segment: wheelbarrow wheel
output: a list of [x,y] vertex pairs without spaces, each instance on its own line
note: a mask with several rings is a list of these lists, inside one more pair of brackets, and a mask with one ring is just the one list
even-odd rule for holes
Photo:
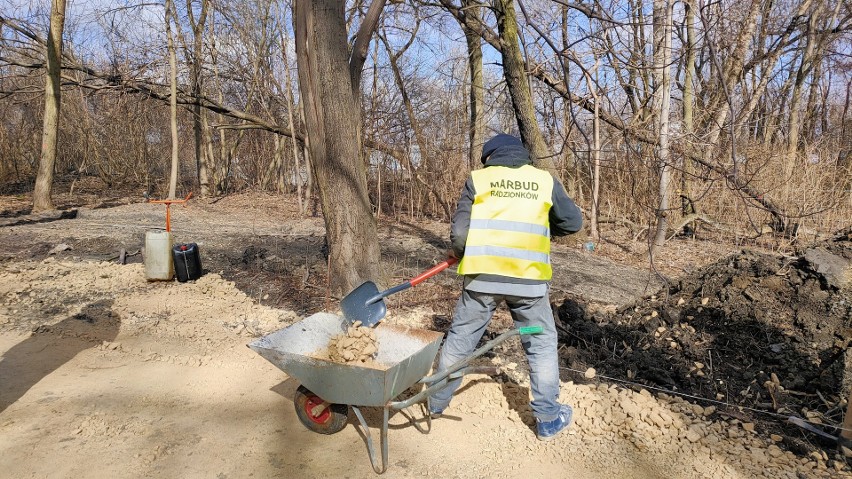
[[[313,393],[305,387],[300,385],[295,392],[294,402],[297,416],[303,425],[310,430],[322,434],[330,435],[338,432],[345,428],[348,421],[348,415],[349,409],[348,405],[340,404],[328,404],[321,398]],[[323,407],[324,403],[328,405]]]

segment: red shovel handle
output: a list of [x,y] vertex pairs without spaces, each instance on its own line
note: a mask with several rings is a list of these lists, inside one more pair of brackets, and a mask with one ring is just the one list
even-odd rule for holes
[[459,259],[451,257],[446,260],[436,265],[430,269],[410,280],[411,286],[415,286],[429,278],[433,277],[440,272],[446,269],[450,266],[457,263]]

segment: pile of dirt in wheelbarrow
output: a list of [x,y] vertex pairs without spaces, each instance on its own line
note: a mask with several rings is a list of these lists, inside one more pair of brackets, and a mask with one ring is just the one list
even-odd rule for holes
[[[592,309],[578,298],[566,298],[559,308],[557,324],[560,330],[560,356],[564,367],[581,372],[592,366],[601,377],[655,387],[682,394],[708,406],[714,405],[718,417],[757,423],[759,433],[781,435],[790,450],[804,455],[817,447],[832,448],[836,445],[787,422],[790,416],[800,417],[818,429],[837,436],[852,382],[852,356],[846,351],[852,339],[852,291],[847,287],[838,287],[838,265],[848,274],[852,252],[852,235],[840,234],[832,241],[809,248],[801,256],[789,257],[741,251],[676,281],[652,296],[613,312]],[[588,382],[580,372],[569,372],[577,382]]]
[[372,363],[378,350],[378,345],[375,331],[369,327],[361,326],[361,321],[355,321],[345,332],[332,337],[327,348],[319,353],[317,357],[339,363],[360,363],[365,364]]

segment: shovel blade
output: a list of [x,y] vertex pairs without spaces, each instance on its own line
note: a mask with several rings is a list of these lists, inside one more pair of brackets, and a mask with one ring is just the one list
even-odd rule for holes
[[341,309],[346,320],[351,324],[357,321],[361,321],[364,326],[373,327],[384,318],[387,312],[387,308],[383,299],[367,305],[367,301],[379,294],[379,290],[376,284],[370,281],[367,281],[359,286],[344,297],[341,303]]

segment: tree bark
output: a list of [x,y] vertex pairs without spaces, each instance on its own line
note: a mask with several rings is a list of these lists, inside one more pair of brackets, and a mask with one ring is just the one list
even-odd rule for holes
[[538,125],[529,84],[527,80],[525,64],[519,44],[517,20],[514,4],[514,0],[495,0],[494,5],[499,32],[504,75],[512,102],[522,141],[530,152],[537,167],[547,170],[555,175],[556,171],[551,154]]
[[47,65],[45,79],[45,101],[41,155],[33,195],[33,204],[32,213],[54,209],[51,194],[57,152],[61,91],[61,78],[62,38],[64,27],[66,4],[66,0],[53,0],[50,17],[50,29],[47,41]]
[[387,0],[373,0],[367,12],[361,22],[349,59],[349,66],[351,81],[352,92],[355,98],[356,104],[360,105],[360,84],[363,66],[368,54],[369,42],[379,23],[380,15],[384,8]]
[[349,67],[347,36],[344,14],[344,3],[337,0],[294,1],[297,61],[301,96],[309,140],[308,144],[316,175],[329,245],[329,286],[331,294],[341,295],[367,280],[378,280],[380,254],[377,235],[377,225],[371,212],[366,181],[366,169],[360,155],[361,145],[360,117],[355,92],[354,79]]
[[658,158],[660,174],[659,187],[659,206],[656,213],[656,232],[653,244],[656,249],[663,246],[666,240],[666,234],[668,222],[671,174],[672,168],[670,163],[669,134],[671,95],[671,77],[670,68],[671,58],[672,26],[671,5],[669,0],[654,0],[653,20],[654,50],[654,115],[658,132]]
[[[695,12],[697,8],[697,0],[687,0],[684,4],[685,13],[686,45],[684,46],[686,50],[684,70],[683,103],[683,129],[682,136],[689,145],[694,141],[694,117],[695,89],[694,85],[696,72],[695,63],[696,59],[697,41],[695,29]],[[691,190],[692,162],[684,158],[682,167],[680,196],[681,200],[681,212],[683,216],[695,213]]]
[[600,234],[598,221],[600,200],[600,154],[601,146],[600,137],[599,96],[597,92],[597,85],[592,86],[590,83],[590,90],[594,98],[595,104],[593,132],[594,144],[594,158],[592,194],[592,206],[590,226],[592,239],[597,243],[600,239]]
[[177,111],[177,71],[175,45],[171,25],[174,6],[172,0],[166,0],[165,5],[165,16],[170,73],[170,118],[171,140],[171,167],[168,198],[173,200],[176,196],[179,165],[178,146]]
[[[469,142],[468,154],[470,170],[476,169],[481,163],[481,155],[485,132],[485,114],[483,64],[483,56],[480,35],[465,26],[464,22],[459,22],[465,35],[468,54],[468,64],[470,79],[469,101],[470,105]],[[463,0],[463,6],[466,15],[472,16],[476,22],[480,17],[480,9],[478,0]]]
[[791,182],[797,162],[799,146],[799,138],[801,123],[801,116],[800,107],[802,91],[805,80],[809,75],[813,64],[811,60],[815,45],[815,33],[817,14],[820,9],[818,5],[817,10],[809,19],[807,25],[807,39],[805,48],[796,74],[791,96],[789,120],[789,133],[786,158],[784,164],[784,180],[785,186],[784,191],[785,199],[789,201],[791,192]]
[[[192,0],[186,0],[187,13],[193,33],[192,56],[189,63],[190,67],[190,93],[192,97],[197,98],[203,94],[203,78],[202,74],[203,56],[203,35],[205,27],[208,9],[210,4],[210,0],[201,0],[201,7],[197,20],[193,12]],[[210,170],[205,153],[202,115],[206,115],[206,111],[202,109],[200,104],[196,102],[193,106],[193,127],[197,180],[199,184],[200,197],[208,197],[213,193],[210,181]]]
[[[287,34],[283,30],[281,34],[282,38],[282,58],[284,65],[285,84],[288,115],[288,126],[291,131],[296,131],[294,109],[294,103],[293,87],[290,75],[289,64],[289,60],[286,52],[288,47]],[[306,210],[305,201],[303,201],[301,167],[299,159],[299,145],[295,138],[291,138],[291,144],[295,175],[296,190],[299,210],[300,214],[304,215]]]

